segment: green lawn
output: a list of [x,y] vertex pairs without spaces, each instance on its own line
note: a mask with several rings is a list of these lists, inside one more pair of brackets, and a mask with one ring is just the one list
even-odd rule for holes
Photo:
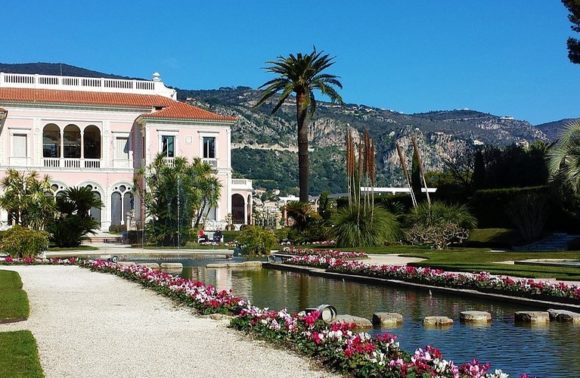
[[7,322],[27,319],[29,315],[29,305],[26,292],[22,288],[22,283],[19,274],[12,271],[0,270],[0,322]]
[[15,332],[6,332],[0,333],[0,374],[5,377],[44,377],[43,371],[40,364],[37,347],[34,337],[30,331],[17,331]]
[[451,271],[486,271],[492,273],[525,277],[548,278],[556,278],[566,280],[580,281],[580,267],[559,267],[500,264],[496,262],[532,259],[567,259],[580,260],[580,251],[556,252],[492,252],[486,248],[453,248],[442,251],[438,251],[416,246],[400,245],[391,246],[364,248],[341,248],[341,250],[352,250],[363,251],[370,254],[398,254],[406,256],[426,258],[426,261],[412,264],[418,266],[427,266],[439,268]]

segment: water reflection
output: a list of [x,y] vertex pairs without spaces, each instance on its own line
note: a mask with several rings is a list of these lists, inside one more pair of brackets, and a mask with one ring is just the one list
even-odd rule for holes
[[[194,265],[184,268],[183,276],[212,284],[221,289],[232,289],[235,294],[249,299],[257,306],[278,309],[285,308],[295,311],[325,303],[335,306],[339,313],[345,313],[370,319],[375,311],[400,312],[404,317],[403,323],[394,328],[374,328],[370,333],[389,332],[398,335],[403,349],[410,350],[430,344],[441,348],[447,358],[461,363],[476,357],[482,361],[490,361],[495,368],[501,368],[515,377],[524,371],[539,377],[580,377],[580,326],[553,322],[541,325],[526,325],[514,324],[513,316],[514,312],[527,309],[518,305],[437,294],[431,296],[421,291],[407,289],[368,285],[309,276],[297,273],[268,270],[213,269],[204,267],[205,261],[192,260],[183,264]],[[491,313],[493,322],[482,325],[459,323],[459,312],[467,310],[487,311]],[[422,323],[424,317],[433,315],[448,316],[456,321],[452,326],[445,328],[425,328]]]

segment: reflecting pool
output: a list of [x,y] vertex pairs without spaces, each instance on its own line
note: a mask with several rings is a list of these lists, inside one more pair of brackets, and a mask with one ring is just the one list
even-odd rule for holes
[[[475,358],[492,364],[492,368],[500,368],[515,378],[524,372],[537,377],[580,377],[580,326],[571,324],[551,322],[543,326],[526,326],[513,324],[514,311],[535,309],[502,302],[488,301],[435,293],[431,296],[426,292],[415,290],[372,285],[309,276],[304,274],[264,269],[246,269],[206,268],[208,262],[223,262],[227,260],[179,259],[184,265],[183,276],[211,284],[220,289],[232,289],[235,294],[248,299],[257,306],[276,309],[287,308],[293,312],[321,304],[330,304],[336,307],[339,313],[371,318],[374,312],[381,311],[402,313],[405,322],[396,328],[374,328],[370,333],[389,332],[397,335],[403,349],[409,351],[430,344],[441,349],[445,357],[459,363]],[[466,310],[477,310],[491,312],[493,320],[489,325],[477,326],[466,325],[459,322],[459,313]],[[456,321],[452,327],[441,329],[425,329],[422,324],[422,318],[431,315],[448,316]]]

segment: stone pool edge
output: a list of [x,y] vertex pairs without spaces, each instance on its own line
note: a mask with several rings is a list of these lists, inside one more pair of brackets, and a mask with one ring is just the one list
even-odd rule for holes
[[539,307],[545,310],[550,309],[562,309],[576,312],[580,312],[580,305],[549,301],[491,293],[483,292],[471,289],[460,289],[429,285],[404,281],[350,274],[328,272],[323,269],[310,267],[292,265],[276,263],[263,263],[262,267],[268,269],[305,273],[309,275],[339,280],[346,280],[360,283],[411,288],[427,291],[443,293],[461,296],[470,296],[470,297],[511,303],[515,303],[530,307],[538,308]]

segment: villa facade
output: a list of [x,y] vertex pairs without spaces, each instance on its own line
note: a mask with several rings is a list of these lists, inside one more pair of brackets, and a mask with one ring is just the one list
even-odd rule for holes
[[[35,171],[50,177],[52,195],[72,186],[88,186],[104,202],[104,208],[91,210],[92,216],[100,222],[102,231],[107,231],[111,225],[139,225],[144,220],[144,211],[138,190],[133,189],[136,172],[151,163],[158,153],[162,153],[170,165],[175,157],[182,156],[190,160],[200,158],[211,166],[223,187],[218,206],[209,211],[206,228],[222,230],[230,216],[235,225],[247,224],[251,218],[252,184],[250,180],[232,179],[230,144],[231,128],[236,118],[216,114],[176,100],[176,91],[166,87],[157,73],[151,81],[0,73],[0,178],[11,168],[21,171]],[[0,209],[0,222],[6,226],[9,221],[7,212]]]

